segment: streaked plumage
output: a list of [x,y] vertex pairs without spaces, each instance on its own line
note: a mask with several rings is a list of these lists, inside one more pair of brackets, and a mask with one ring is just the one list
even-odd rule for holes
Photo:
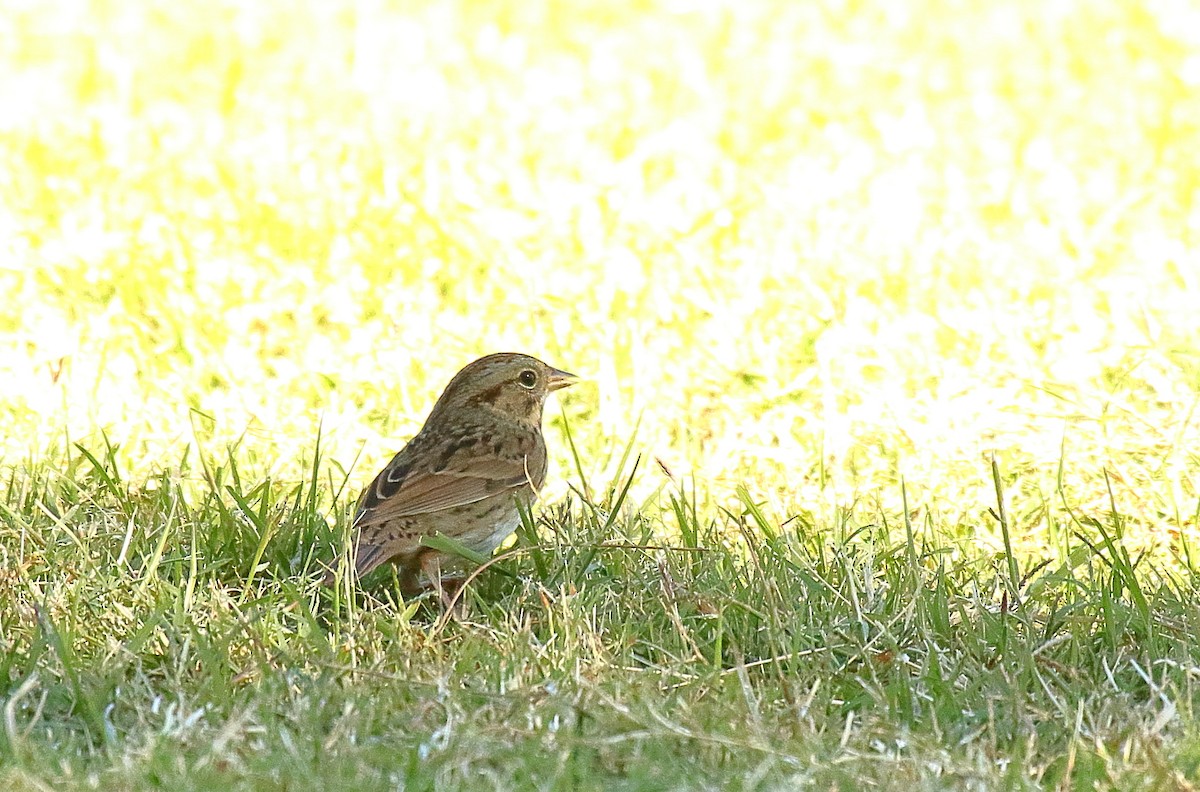
[[441,568],[462,562],[419,544],[422,537],[442,533],[487,556],[518,526],[520,502],[528,507],[546,479],[546,449],[541,427],[543,407],[548,393],[573,383],[574,377],[525,354],[500,353],[481,358],[464,367],[448,384],[418,434],[392,459],[360,497],[354,521],[354,573],[360,578],[387,561],[397,563],[406,593],[420,591],[422,571],[439,590]]

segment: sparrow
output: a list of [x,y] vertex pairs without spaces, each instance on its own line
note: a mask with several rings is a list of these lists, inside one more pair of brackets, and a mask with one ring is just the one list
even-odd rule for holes
[[[546,478],[547,454],[541,423],[547,395],[574,383],[577,377],[523,353],[495,353],[470,362],[450,380],[420,430],[377,476],[359,497],[352,526],[354,575],[359,579],[387,561],[397,565],[402,591],[407,597],[433,585],[444,604],[450,604],[442,586],[442,567],[458,567],[464,560],[423,545],[420,540],[440,533],[481,554],[488,555],[518,527],[521,509],[528,509]],[[331,571],[325,582],[331,584],[335,576]]]

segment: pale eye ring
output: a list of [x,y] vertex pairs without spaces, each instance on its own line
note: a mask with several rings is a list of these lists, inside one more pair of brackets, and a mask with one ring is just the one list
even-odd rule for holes
[[528,389],[532,389],[535,387],[537,380],[536,372],[530,369],[526,369],[521,372],[518,377],[518,381],[521,386]]

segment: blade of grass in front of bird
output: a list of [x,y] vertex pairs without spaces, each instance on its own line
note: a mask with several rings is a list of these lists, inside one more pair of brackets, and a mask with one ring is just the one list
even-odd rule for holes
[[[419,545],[452,555],[458,556],[480,566],[488,563],[490,558],[468,547],[459,541],[445,534],[439,533],[432,536],[425,536],[420,539]],[[507,570],[498,567],[494,567],[502,574],[511,577],[515,576]]]

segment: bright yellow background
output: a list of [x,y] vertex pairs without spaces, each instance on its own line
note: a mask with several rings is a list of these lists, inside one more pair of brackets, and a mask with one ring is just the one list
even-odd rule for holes
[[[1193,522],[1200,438],[1195,411],[1200,377],[1200,9],[1188,2],[526,2],[50,2],[4,3],[0,24],[0,448],[5,466],[64,457],[67,440],[97,446],[103,428],[137,474],[178,464],[189,442],[214,450],[244,435],[240,452],[273,477],[300,477],[322,423],[327,457],[354,468],[356,487],[416,429],[448,376],[477,354],[519,349],[595,380],[567,394],[565,410],[599,487],[641,418],[635,446],[724,501],[740,481],[784,512],[899,502],[898,476],[906,476],[911,502],[969,524],[992,499],[984,455],[995,449],[1013,474],[1021,531],[1035,533],[1060,468],[1072,499],[1101,508],[1106,467],[1129,514],[1160,547]],[[566,491],[567,457],[560,427],[551,428],[558,473],[549,496]],[[653,464],[637,486],[646,493],[663,482]]]

